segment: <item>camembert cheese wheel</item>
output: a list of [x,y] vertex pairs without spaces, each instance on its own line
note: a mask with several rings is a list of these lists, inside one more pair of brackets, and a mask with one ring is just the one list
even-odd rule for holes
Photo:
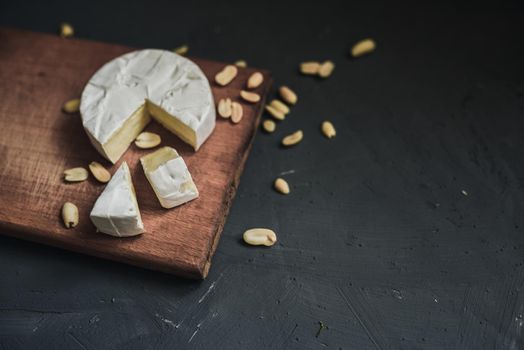
[[146,49],[125,54],[105,64],[91,77],[82,94],[80,109],[83,125],[93,145],[105,157],[115,164],[136,137],[150,121],[151,117],[197,150],[211,134],[215,125],[215,107],[210,85],[205,75],[197,65],[188,59],[169,51],[152,49]]

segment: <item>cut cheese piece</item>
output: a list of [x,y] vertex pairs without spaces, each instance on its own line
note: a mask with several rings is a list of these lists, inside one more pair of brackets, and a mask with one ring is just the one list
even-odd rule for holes
[[134,236],[143,233],[144,229],[139,209],[136,198],[136,194],[133,186],[129,169],[127,163],[123,162],[95,203],[90,215],[91,220],[100,232],[110,235],[119,237]]
[[216,117],[213,97],[209,83],[205,75],[196,64],[186,58],[169,51],[150,49],[146,49],[125,54],[107,63],[92,76],[82,93],[80,109],[83,125],[93,145],[107,159],[115,164],[130,144],[149,122],[152,117],[196,150],[200,147],[213,131]]
[[143,167],[145,174],[163,208],[172,208],[197,198],[199,194],[186,165],[182,157],[171,147],[164,147],[141,158],[141,163]]

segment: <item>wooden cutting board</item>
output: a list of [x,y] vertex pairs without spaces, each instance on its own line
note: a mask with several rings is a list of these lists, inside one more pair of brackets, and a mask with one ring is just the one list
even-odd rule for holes
[[[139,164],[139,158],[152,150],[139,150],[133,144],[118,163],[113,166],[101,157],[91,145],[83,128],[79,114],[67,115],[60,110],[66,100],[79,97],[88,79],[103,63],[134,49],[124,46],[73,39],[63,39],[57,36],[0,28],[0,206],[0,233],[91,255],[191,278],[205,278],[207,274],[246,160],[258,126],[263,104],[272,80],[268,72],[259,69],[264,75],[264,83],[254,91],[262,95],[262,101],[254,105],[243,103],[244,119],[236,125],[219,117],[213,134],[197,153],[154,121],[145,129],[160,134],[164,145],[173,146],[184,157],[200,193],[198,199],[176,208],[167,210],[161,207]],[[63,182],[63,171],[68,168],[80,166],[86,167],[92,161],[102,162],[113,174],[124,159],[130,167],[146,232],[134,238],[115,238],[98,233],[88,217],[95,200],[105,187],[92,178],[82,183],[71,184]],[[215,101],[227,96],[239,101],[239,93],[254,68],[239,69],[238,77],[226,87],[220,87],[213,82],[214,75],[223,68],[224,63],[194,58],[211,82]],[[65,229],[60,218],[61,205],[67,200],[79,206],[80,222],[75,229]]]

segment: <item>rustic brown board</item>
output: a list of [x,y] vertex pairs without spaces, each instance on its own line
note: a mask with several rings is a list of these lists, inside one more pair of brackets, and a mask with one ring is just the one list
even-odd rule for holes
[[[233,198],[258,125],[264,100],[272,81],[267,71],[262,71],[265,77],[264,83],[257,90],[263,97],[262,103],[254,105],[243,104],[245,117],[237,126],[219,117],[214,133],[197,153],[153,121],[146,129],[160,134],[164,145],[172,146],[183,156],[200,192],[198,199],[177,208],[168,210],[161,208],[139,164],[139,158],[149,152],[138,149],[132,145],[115,167],[102,158],[91,145],[83,129],[79,114],[69,115],[60,112],[63,101],[80,96],[84,86],[93,73],[106,61],[134,49],[122,46],[74,39],[62,39],[56,36],[0,28],[0,206],[0,232],[17,237],[91,255],[191,278],[205,278]],[[113,173],[124,159],[129,164],[144,224],[147,232],[139,237],[119,239],[97,233],[89,218],[91,208],[104,187],[93,179],[77,184],[63,183],[63,169],[86,165],[93,160],[101,162]],[[254,69],[239,69],[239,76],[225,88],[211,83],[215,100],[225,96],[238,98],[239,92]],[[61,205],[66,201],[74,202],[79,208],[80,222],[76,229],[65,229],[60,218]],[[196,62],[210,80],[225,64],[196,58]]]

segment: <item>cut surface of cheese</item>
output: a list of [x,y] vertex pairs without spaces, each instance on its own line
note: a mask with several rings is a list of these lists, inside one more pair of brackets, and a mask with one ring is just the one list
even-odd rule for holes
[[172,208],[197,198],[199,194],[186,165],[182,157],[171,147],[164,147],[141,158],[141,163],[146,176],[163,208]]
[[127,163],[123,162],[97,200],[90,214],[91,220],[100,232],[117,237],[135,236],[144,232],[144,227],[142,221],[130,172]]
[[151,117],[197,150],[211,134],[215,126],[215,106],[209,82],[204,74],[197,65],[188,59],[169,51],[152,49],[147,49],[128,53],[114,59],[103,66],[91,77],[82,94],[80,109],[83,125],[93,145],[107,159],[114,163],[121,157],[130,144],[149,122]]

